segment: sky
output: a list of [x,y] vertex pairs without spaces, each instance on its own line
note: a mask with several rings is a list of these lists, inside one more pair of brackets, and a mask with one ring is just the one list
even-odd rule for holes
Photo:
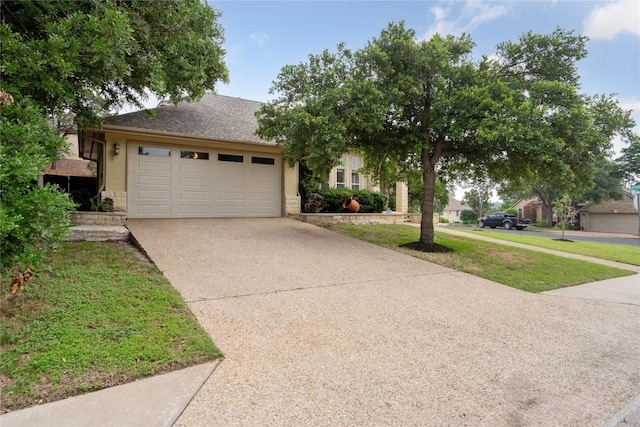
[[[581,1],[573,0],[507,1],[474,1],[466,0],[432,1],[229,1],[207,0],[209,5],[221,13],[219,22],[224,29],[225,62],[229,70],[230,84],[220,84],[216,90],[219,94],[266,102],[273,98],[268,91],[284,65],[304,63],[310,54],[319,54],[325,49],[334,50],[341,41],[353,50],[363,47],[391,22],[405,21],[406,27],[414,29],[418,39],[428,39],[435,34],[451,35],[469,34],[476,45],[472,55],[477,59],[494,53],[497,44],[504,41],[517,41],[520,36],[529,31],[548,34],[559,27],[588,37],[588,57],[578,62],[582,93],[592,95],[603,94],[616,96],[623,109],[632,111],[640,134],[640,0]],[[622,144],[615,140],[614,149],[618,154]]]

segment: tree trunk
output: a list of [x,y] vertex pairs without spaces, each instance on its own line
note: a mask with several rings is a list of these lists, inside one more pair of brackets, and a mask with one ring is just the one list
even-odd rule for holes
[[423,197],[422,208],[421,225],[420,242],[431,247],[434,243],[434,226],[433,221],[434,199],[434,192],[436,176],[435,169],[427,163],[423,162]]
[[544,203],[543,201],[543,207],[546,211],[547,219],[547,224],[549,227],[553,227],[553,207],[552,203]]

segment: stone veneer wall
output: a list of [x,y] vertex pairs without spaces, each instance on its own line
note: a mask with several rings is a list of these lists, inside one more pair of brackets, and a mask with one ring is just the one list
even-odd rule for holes
[[300,196],[296,195],[294,196],[290,195],[286,195],[286,205],[285,207],[287,216],[288,215],[292,215],[299,214],[300,212],[300,206],[301,200]]
[[71,218],[72,224],[75,226],[91,225],[96,226],[124,226],[127,214],[119,212],[90,212],[84,211],[82,212],[73,212]]
[[113,206],[114,212],[127,212],[127,191],[101,191],[101,199],[103,202],[106,198],[113,200]]
[[399,213],[392,213],[388,214],[384,213],[379,214],[375,213],[356,214],[350,213],[334,213],[308,214],[300,213],[302,214],[292,215],[292,217],[298,220],[320,226],[335,224],[356,224],[363,225],[386,224],[400,224],[411,221],[406,214]]

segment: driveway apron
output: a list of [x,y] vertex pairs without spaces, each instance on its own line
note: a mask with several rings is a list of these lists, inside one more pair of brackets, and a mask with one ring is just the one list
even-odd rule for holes
[[126,222],[136,240],[181,294],[196,317],[226,357],[176,422],[176,426],[235,425],[456,425],[516,426],[533,425],[600,426],[640,394],[640,306],[528,293],[436,265],[294,220],[280,219],[204,219],[130,220]]

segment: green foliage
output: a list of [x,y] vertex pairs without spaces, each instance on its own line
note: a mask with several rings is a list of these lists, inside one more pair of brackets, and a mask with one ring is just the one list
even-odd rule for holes
[[58,136],[45,120],[38,108],[28,101],[20,101],[3,108],[0,120],[0,203],[0,271],[15,267],[22,270],[28,267],[34,267],[42,262],[47,251],[55,249],[67,232],[70,223],[69,214],[75,207],[68,195],[59,192],[55,186],[45,185],[42,189],[37,186],[38,177],[45,165],[58,159],[58,153],[63,152],[66,146],[64,140]]
[[447,218],[440,216],[439,219],[439,223],[448,223],[450,222]]
[[323,195],[323,200],[321,205],[320,212],[345,212],[345,209],[341,207],[345,197],[352,196],[360,205],[359,213],[379,213],[384,211],[387,205],[387,197],[381,193],[367,190],[355,190],[343,188],[341,189],[324,189],[319,192]]
[[0,337],[3,347],[0,370],[4,376],[0,412],[4,412],[12,401],[15,409],[90,391],[218,358],[220,353],[199,325],[177,292],[154,266],[136,259],[125,245],[97,242],[67,243],[52,257],[52,272],[37,275],[18,298],[3,302],[0,312]]
[[[497,244],[440,232],[436,233],[436,243],[453,250],[447,253],[427,253],[403,248],[398,246],[414,242],[419,238],[419,229],[409,225],[341,225],[332,227],[355,238],[377,244],[434,263],[448,267],[519,289],[531,292],[540,292],[600,280],[633,274],[632,271],[597,264],[575,259],[566,258],[540,252]],[[491,235],[507,236],[514,240],[523,234],[509,235],[504,233],[491,233]],[[460,231],[469,231],[473,229],[462,227]],[[634,251],[637,260],[637,249],[628,247]],[[608,245],[616,248],[620,245]]]
[[[52,115],[68,111],[75,113],[76,123],[97,124],[100,116],[113,106],[121,106],[125,101],[142,107],[147,90],[161,98],[170,97],[172,101],[201,97],[206,89],[213,90],[218,80],[227,80],[227,71],[223,62],[223,30],[217,22],[218,14],[200,0],[166,0],[158,2],[65,1],[51,2],[3,1],[1,8],[3,19],[0,27],[3,61],[2,68],[3,74],[2,89],[14,95],[28,96]],[[95,98],[102,99],[102,105],[95,105]]]
[[471,210],[463,210],[460,215],[460,217],[461,221],[465,224],[476,224],[478,220],[478,215],[475,211]]
[[222,29],[217,22],[218,14],[199,0],[170,0],[151,2],[125,1],[4,1],[0,2],[0,44],[2,48],[0,91],[1,138],[0,153],[0,270],[36,264],[48,250],[56,247],[69,225],[68,213],[74,207],[68,197],[58,193],[50,185],[38,190],[36,182],[45,165],[59,159],[66,149],[66,144],[50,123],[73,120],[79,127],[98,124],[111,108],[129,103],[142,107],[148,93],[177,102],[183,98],[199,98],[208,90],[214,90],[216,81],[227,81],[227,71],[222,59],[224,54]]
[[640,136],[634,135],[628,146],[622,149],[622,155],[615,161],[627,181],[632,182],[636,182],[640,181]]
[[402,176],[414,171],[421,171],[424,185],[421,209],[423,216],[420,240],[428,246],[434,243],[433,218],[436,176],[476,178],[486,176],[495,182],[524,178],[531,180],[544,175],[546,182],[572,183],[566,186],[579,189],[591,181],[593,158],[604,155],[615,135],[630,140],[633,123],[628,112],[622,112],[614,98],[580,96],[576,62],[586,56],[586,38],[558,29],[549,35],[525,34],[517,41],[498,44],[496,55],[474,62],[471,57],[473,42],[468,36],[435,36],[429,40],[421,40],[402,23],[390,24],[363,48],[353,52],[340,45],[335,52],[325,51],[318,55],[311,55],[306,63],[284,66],[270,92],[278,96],[258,112],[259,136],[278,143],[288,161],[306,159],[310,168],[323,176],[338,162],[341,154],[350,148],[360,152],[371,171],[387,170],[380,165],[392,164]]
[[518,215],[518,210],[514,208],[508,208],[510,209],[505,209],[504,212],[509,214]]

